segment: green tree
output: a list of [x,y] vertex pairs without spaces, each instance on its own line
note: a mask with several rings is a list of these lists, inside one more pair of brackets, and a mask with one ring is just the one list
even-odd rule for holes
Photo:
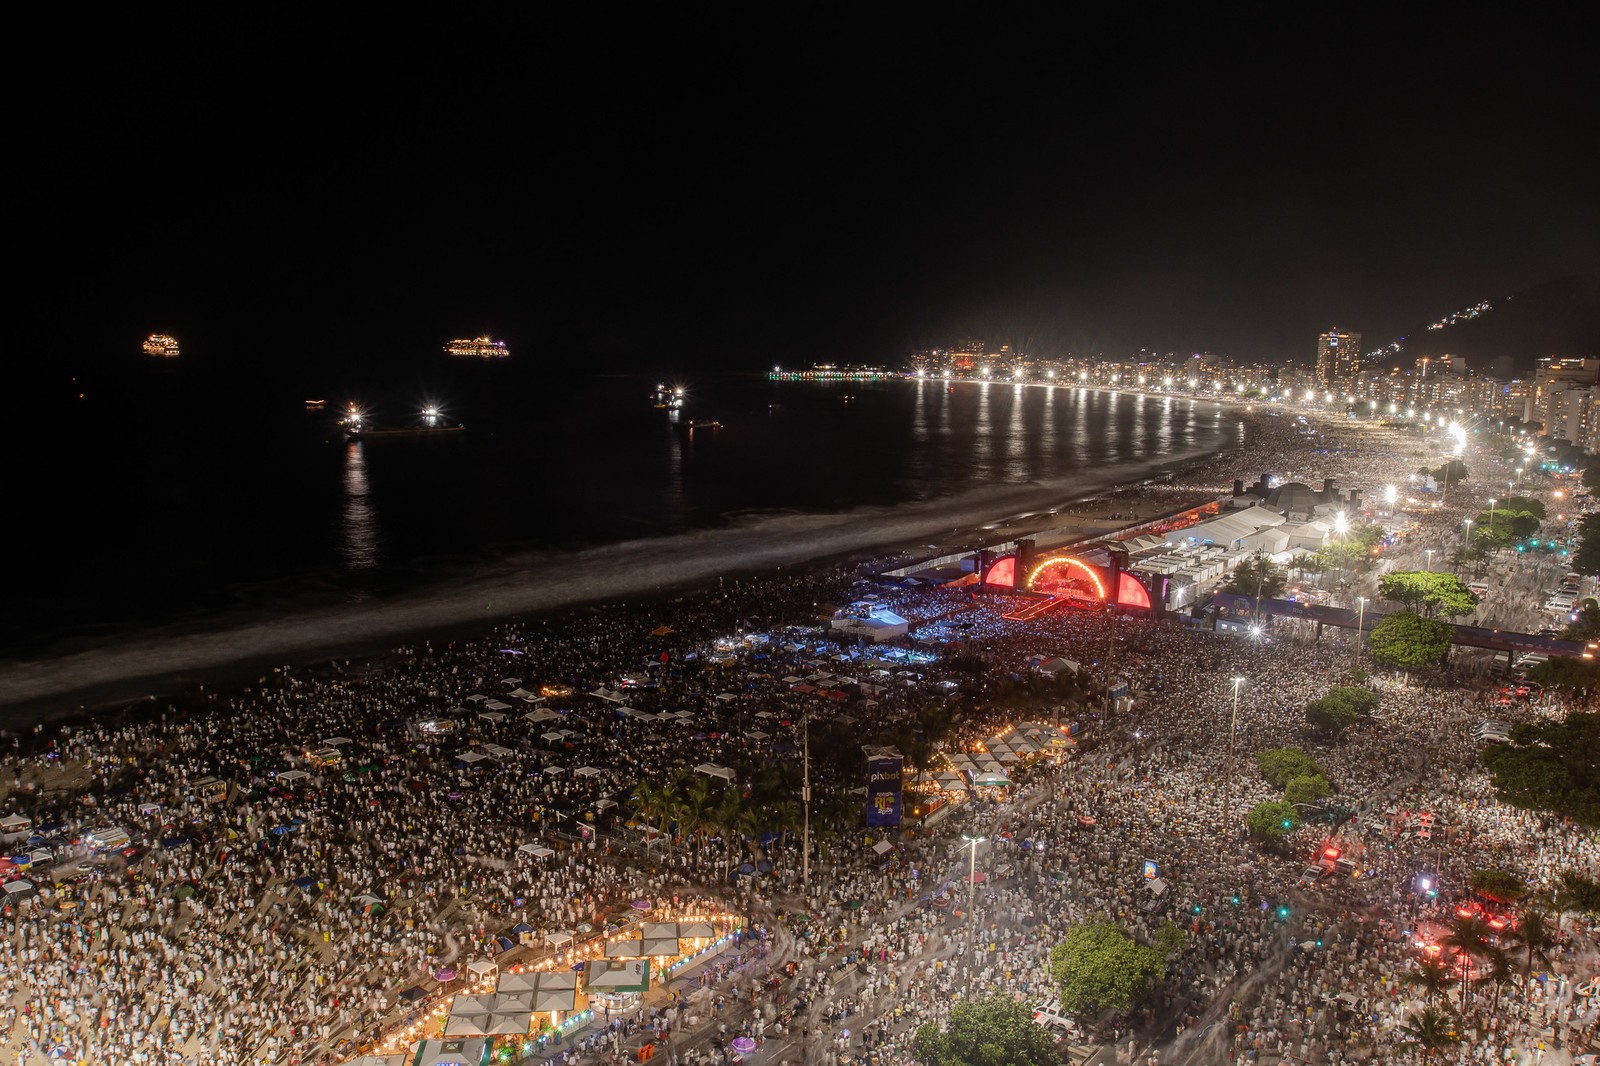
[[1331,793],[1331,786],[1327,779],[1320,774],[1295,777],[1286,783],[1284,791],[1284,800],[1292,805],[1311,804]]
[[1495,901],[1503,903],[1513,902],[1526,893],[1526,887],[1520,878],[1506,871],[1491,868],[1476,870],[1469,876],[1468,883],[1473,892]]
[[1576,913],[1591,916],[1600,915],[1600,883],[1576,871],[1567,871],[1560,876],[1560,884],[1555,897],[1557,907],[1561,913]]
[[1600,511],[1585,516],[1579,526],[1579,545],[1573,555],[1571,565],[1574,572],[1585,575],[1600,575]]
[[958,1003],[951,1011],[948,1028],[943,1029],[931,1021],[917,1029],[911,1053],[917,1063],[930,1066],[1059,1066],[1060,1057],[1050,1033],[1032,1022],[1032,1010],[1006,996],[996,995],[974,1001]]
[[1415,1048],[1421,1051],[1425,1059],[1432,1060],[1444,1049],[1460,1042],[1460,1037],[1455,1031],[1448,1015],[1431,1006],[1414,1015],[1398,1028],[1399,1047],[1405,1049]]
[[1372,712],[1380,702],[1379,694],[1359,686],[1334,686],[1322,697],[1307,705],[1305,714],[1308,724],[1318,732],[1337,737],[1348,727]]
[[1478,606],[1477,598],[1456,574],[1436,571],[1395,571],[1384,575],[1379,584],[1379,595],[1384,599],[1401,604],[1410,609],[1421,608],[1424,614],[1430,617],[1436,613],[1451,616],[1471,614]]
[[1481,758],[1491,773],[1491,783],[1500,801],[1523,809],[1555,812],[1591,827],[1600,826],[1600,775],[1593,769],[1600,764],[1600,713],[1572,713],[1563,721],[1547,721],[1534,725],[1525,724],[1512,727],[1512,744],[1488,745]]
[[1556,931],[1545,912],[1537,909],[1528,909],[1522,914],[1519,922],[1511,933],[1522,946],[1526,953],[1524,973],[1532,973],[1534,961],[1541,961],[1548,967],[1550,963],[1548,951],[1557,944]]
[[1251,835],[1259,840],[1276,843],[1299,827],[1301,818],[1293,804],[1285,801],[1267,801],[1255,805],[1247,815],[1246,824]]
[[1591,598],[1585,598],[1575,620],[1561,631],[1562,639],[1590,641],[1600,639],[1600,603]]
[[1050,950],[1051,976],[1061,992],[1061,1003],[1070,1013],[1085,1016],[1126,1008],[1138,1002],[1154,983],[1165,977],[1168,953],[1161,948],[1141,944],[1110,920],[1101,917],[1075,923],[1068,931],[1064,940]]
[[1600,660],[1573,658],[1561,656],[1551,658],[1533,667],[1528,673],[1529,679],[1547,687],[1576,690],[1581,693],[1600,689]]
[[1292,778],[1321,774],[1321,768],[1314,758],[1299,748],[1274,748],[1258,752],[1256,756],[1257,766],[1263,777],[1273,786],[1282,789]]
[[1484,919],[1475,914],[1465,917],[1457,916],[1449,930],[1439,938],[1440,945],[1465,960],[1467,964],[1463,969],[1465,974],[1461,986],[1461,1006],[1465,1011],[1465,1002],[1471,983],[1472,964],[1481,959],[1486,958],[1493,947],[1491,939],[1492,931]]
[[1285,589],[1287,574],[1269,559],[1259,555],[1240,564],[1232,573],[1223,588],[1224,592],[1264,599],[1274,599]]
[[1582,484],[1592,492],[1600,491],[1600,460],[1595,460],[1585,467],[1582,476]]
[[1405,671],[1408,676],[1410,671],[1435,666],[1442,662],[1448,654],[1453,631],[1449,625],[1408,612],[1398,612],[1388,616],[1373,629],[1368,637],[1368,650],[1377,663]]
[[1435,997],[1443,996],[1455,982],[1454,974],[1450,967],[1439,959],[1429,957],[1425,957],[1420,960],[1416,969],[1408,971],[1401,977],[1401,985],[1417,988],[1422,992],[1425,1004],[1431,1004]]

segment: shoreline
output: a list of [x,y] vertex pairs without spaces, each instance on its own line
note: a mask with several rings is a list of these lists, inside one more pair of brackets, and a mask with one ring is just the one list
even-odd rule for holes
[[[551,615],[616,602],[666,600],[707,586],[713,578],[744,578],[865,561],[899,553],[936,555],[983,540],[990,543],[1072,523],[1068,508],[1126,493],[1159,478],[1174,482],[1233,449],[1220,447],[1124,465],[1097,478],[1090,473],[1056,485],[1034,483],[884,508],[766,518],[745,528],[715,530],[585,549],[569,560],[507,556],[470,581],[454,587],[409,593],[395,600],[305,612],[268,620],[224,617],[171,624],[97,648],[0,664],[0,725],[13,730],[84,716],[121,705],[125,709],[189,690],[247,684],[283,665],[303,667],[336,660],[369,661],[410,640],[450,640],[522,618]],[[546,582],[528,570],[543,564],[569,572]]]

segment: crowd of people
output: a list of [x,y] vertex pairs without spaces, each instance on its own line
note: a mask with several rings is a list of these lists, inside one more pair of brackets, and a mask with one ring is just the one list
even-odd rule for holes
[[[1287,621],[1244,639],[1169,619],[1074,607],[1015,621],[1004,593],[869,579],[854,567],[740,580],[695,594],[503,624],[475,639],[407,645],[376,661],[278,668],[248,684],[6,738],[0,770],[4,809],[32,820],[9,843],[52,853],[21,870],[39,891],[7,900],[0,1022],[7,1050],[86,1063],[336,1063],[419,1023],[474,958],[538,966],[569,962],[557,943],[601,935],[639,900],[722,908],[743,929],[734,955],[708,957],[624,1011],[527,1049],[530,1061],[612,1062],[644,1042],[663,1043],[671,1062],[733,1061],[739,1035],[776,1061],[909,1063],[918,1026],[946,1021],[953,1005],[991,992],[1041,1004],[1056,997],[1048,953],[1074,922],[1103,915],[1148,943],[1170,922],[1186,934],[1163,979],[1135,1010],[1069,1024],[1068,1043],[1106,1043],[1118,1063],[1330,1063],[1407,1061],[1396,1034],[1424,1003],[1405,977],[1465,900],[1471,871],[1499,867],[1546,891],[1566,872],[1600,873],[1600,836],[1496,803],[1471,735],[1495,689],[1480,658],[1422,685],[1378,675],[1375,716],[1315,753],[1348,819],[1306,826],[1270,849],[1248,840],[1243,812],[1280,794],[1254,767],[1256,751],[1308,744],[1303,707],[1355,673],[1360,648]],[[1008,786],[943,792],[939,817],[899,831],[861,828],[850,753],[806,751],[808,735],[870,743],[915,731],[933,705],[953,712],[937,746],[953,754],[1030,717],[1076,732],[1075,746],[1022,767]],[[1512,993],[1462,991],[1460,1061],[1564,1063],[1594,1045],[1600,998],[1590,919],[1568,915],[1548,975],[1518,977]],[[1378,486],[1404,476],[1416,459],[1375,433],[1256,418],[1230,464]],[[834,638],[825,622],[834,609],[867,597],[911,620],[910,638],[890,648]],[[1405,559],[1451,536],[1470,497],[1415,514],[1391,550]],[[818,795],[808,864],[794,810],[768,788],[809,756]],[[1142,485],[1094,506],[1127,516],[1206,487],[1192,479]],[[1361,874],[1308,885],[1299,877],[1309,858],[1332,844]],[[689,817],[680,795],[691,787],[742,801],[740,818]],[[1035,680],[1041,656],[1070,658],[1088,678],[1076,688]],[[91,855],[80,841],[89,828],[123,828],[130,842]],[[677,782],[677,814],[648,798]],[[1130,701],[1099,698],[1116,679],[1128,680]],[[1145,862],[1155,862],[1164,889],[1152,892]],[[1563,713],[1555,700],[1516,713]],[[770,875],[737,875],[760,859]]]

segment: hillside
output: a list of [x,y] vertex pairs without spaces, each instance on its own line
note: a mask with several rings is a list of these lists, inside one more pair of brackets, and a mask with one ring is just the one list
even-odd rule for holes
[[1569,276],[1502,298],[1491,298],[1492,308],[1476,318],[1461,320],[1433,331],[1423,323],[1408,332],[1401,357],[1407,362],[1421,356],[1449,354],[1465,357],[1473,371],[1507,375],[1531,372],[1538,358],[1550,355],[1600,357],[1600,273]]

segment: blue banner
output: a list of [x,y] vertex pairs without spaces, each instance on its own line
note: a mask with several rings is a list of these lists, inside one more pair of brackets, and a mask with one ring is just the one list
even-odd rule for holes
[[868,767],[867,825],[874,827],[898,827],[901,823],[903,764],[902,758],[878,756],[869,760]]

